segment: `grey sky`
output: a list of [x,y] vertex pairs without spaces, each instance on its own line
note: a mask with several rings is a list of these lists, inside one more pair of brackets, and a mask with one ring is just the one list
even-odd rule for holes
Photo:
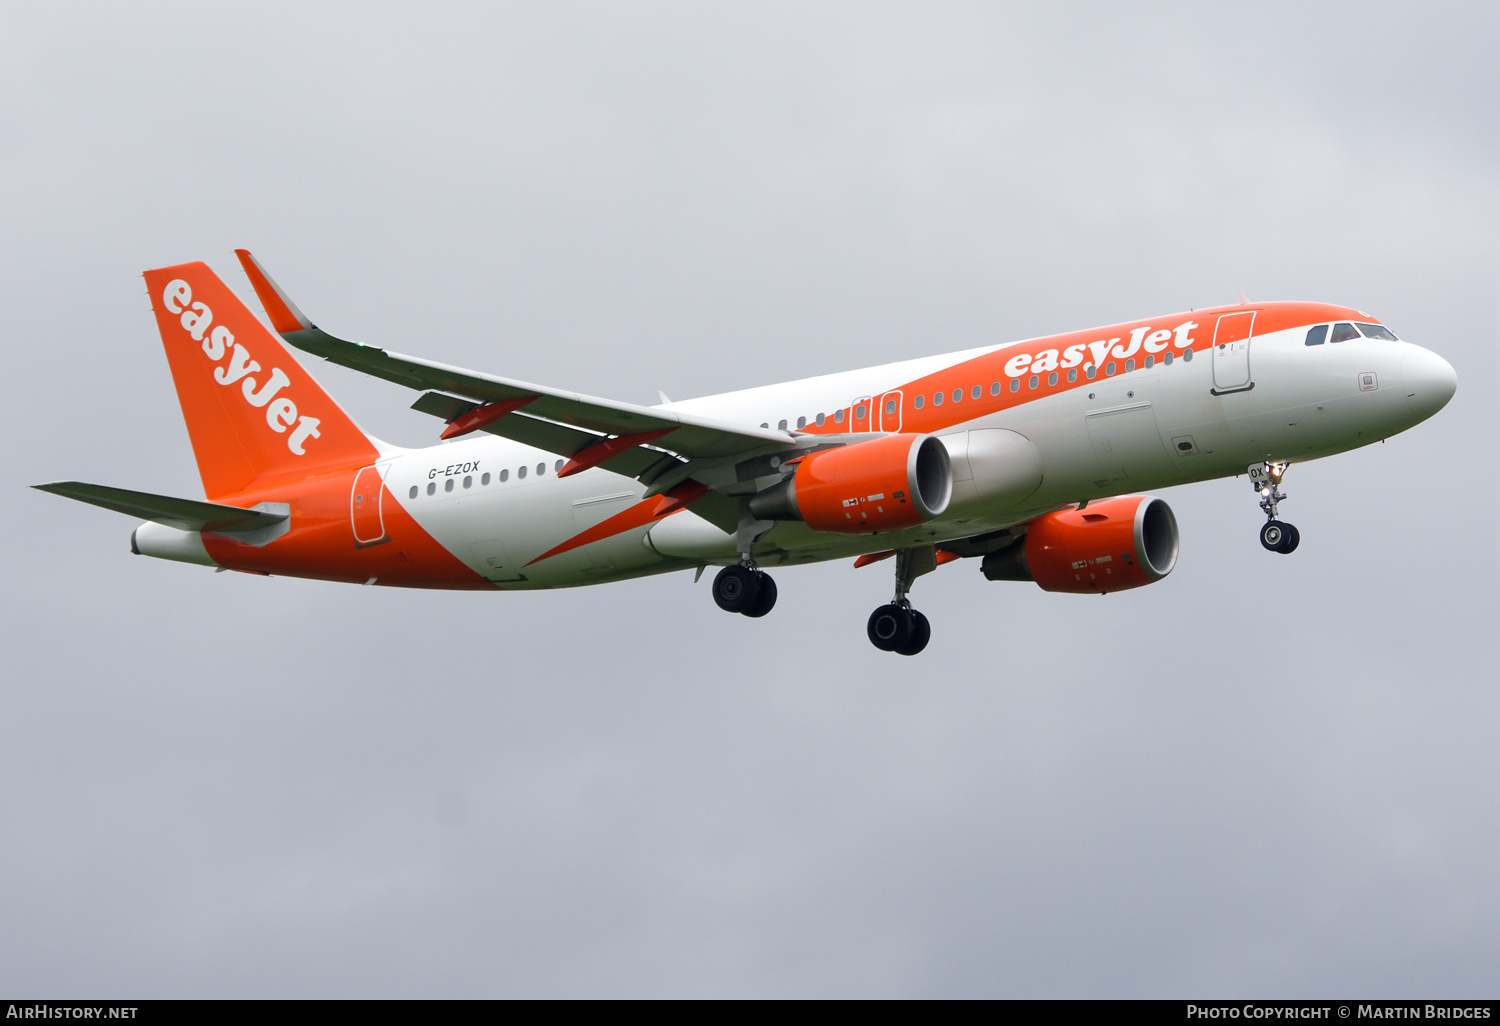
[[[0,288],[9,388],[0,752],[0,993],[33,995],[230,996],[620,995],[1495,995],[1500,971],[1500,759],[1496,746],[1496,372],[1500,138],[1495,5],[408,5],[41,5],[0,2]],[[876,653],[862,636],[865,616],[890,593],[889,564],[782,570],[778,609],[759,623],[721,614],[689,575],[535,595],[423,594],[224,574],[129,556],[127,519],[23,488],[68,477],[188,496],[202,495],[139,271],[204,258],[258,310],[230,251],[250,247],[317,322],[341,334],[428,357],[634,401],[693,395],[1250,297],[1316,299],[1364,308],[1454,363],[1460,391],[1438,418],[1382,445],[1291,470],[1284,512],[1304,536],[1292,558],[1262,552],[1253,497],[1242,479],[1166,491],[1184,530],[1183,559],[1166,582],[1100,602],[985,580],[964,560],[916,584],[934,642],[916,661]],[[316,363],[312,370],[369,430],[404,445],[435,438],[408,391]]]

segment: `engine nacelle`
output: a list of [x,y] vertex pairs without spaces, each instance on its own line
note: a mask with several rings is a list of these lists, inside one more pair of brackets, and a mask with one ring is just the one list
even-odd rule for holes
[[1068,509],[1047,514],[1031,523],[1023,540],[985,556],[981,568],[988,580],[1031,580],[1048,592],[1105,593],[1143,586],[1164,578],[1173,568],[1179,552],[1179,534],[1175,517],[1165,501],[1148,496],[1123,496],[1090,503],[1083,509]]
[[799,461],[793,475],[750,498],[750,512],[763,519],[804,521],[815,530],[851,534],[871,534],[916,526],[940,516],[947,508],[953,492],[953,473],[947,449],[939,439],[931,435],[896,434],[810,454]]

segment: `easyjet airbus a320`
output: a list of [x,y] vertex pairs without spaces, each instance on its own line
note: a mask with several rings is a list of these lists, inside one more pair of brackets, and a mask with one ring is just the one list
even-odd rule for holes
[[870,616],[867,635],[878,648],[912,656],[929,642],[929,622],[907,599],[914,579],[956,559],[974,559],[989,580],[1032,581],[1049,591],[1095,594],[1140,587],[1168,576],[1179,554],[1178,524],[1165,501],[1135,492],[1248,472],[1265,516],[1260,542],[1275,553],[1297,548],[1298,530],[1277,518],[1286,466],[1360,447],[1414,426],[1442,408],[1456,391],[1456,374],[1448,362],[1353,308],[1303,302],[1241,303],[845,372],[653,407],[636,406],[445,365],[336,338],[314,325],[243,249],[237,254],[275,330],[286,343],[325,359],[423,392],[412,407],[442,420],[441,444],[417,450],[391,446],[361,431],[223,282],[202,262],[147,271],[145,277],[208,502],[66,481],[39,488],[147,520],[132,533],[132,552],[218,568],[367,585],[484,590],[552,589],[716,565],[712,597],[725,611],[761,618],[775,606],[777,587],[762,568],[852,558],[859,567],[894,555],[894,597]]

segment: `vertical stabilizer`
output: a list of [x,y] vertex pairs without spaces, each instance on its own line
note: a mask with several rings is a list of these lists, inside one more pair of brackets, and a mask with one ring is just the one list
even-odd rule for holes
[[305,476],[332,466],[364,466],[378,459],[376,447],[205,263],[195,262],[145,272],[145,278],[207,497],[213,501],[245,491],[252,485]]

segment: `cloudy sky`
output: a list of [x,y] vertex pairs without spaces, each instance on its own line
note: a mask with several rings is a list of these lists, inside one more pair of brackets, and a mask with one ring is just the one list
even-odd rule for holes
[[[1500,320],[1500,96],[1494,4],[1075,5],[924,4],[0,5],[0,311],[4,312],[6,585],[0,598],[0,993],[44,996],[826,995],[831,996],[1493,996],[1500,985],[1500,702],[1495,665],[1497,325]],[[1254,498],[1242,479],[1167,490],[1185,536],[1179,568],[1162,584],[1098,601],[982,579],[974,560],[949,564],[914,589],[935,636],[919,660],[876,653],[862,625],[890,588],[888,565],[783,570],[777,611],[758,623],[722,614],[688,574],[544,595],[427,594],[225,574],[130,556],[128,519],[24,487],[69,478],[192,497],[202,494],[139,272],[203,258],[258,309],[230,250],[250,247],[318,322],[336,333],[449,362],[637,402],[674,399],[1249,297],[1322,300],[1365,308],[1456,366],[1459,394],[1437,418],[1379,446],[1291,469],[1284,512],[1304,539],[1291,558],[1262,551]],[[375,434],[404,445],[434,440],[408,391],[320,364],[313,371]]]

